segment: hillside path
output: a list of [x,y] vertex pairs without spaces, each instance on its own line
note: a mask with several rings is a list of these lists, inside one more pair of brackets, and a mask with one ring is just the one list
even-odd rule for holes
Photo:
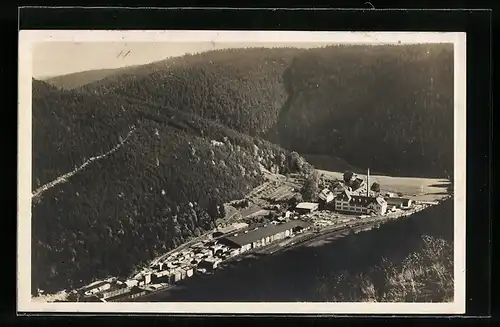
[[74,170],[60,176],[54,180],[40,187],[32,193],[32,200],[42,195],[46,191],[60,184],[68,181],[68,179],[85,168],[87,166],[94,161],[102,159],[110,155],[120,149],[129,138],[133,134],[135,130],[135,126],[134,125],[130,131],[127,134],[125,138],[120,140],[120,142],[112,148],[103,154],[92,157],[85,161],[83,164],[76,168]]

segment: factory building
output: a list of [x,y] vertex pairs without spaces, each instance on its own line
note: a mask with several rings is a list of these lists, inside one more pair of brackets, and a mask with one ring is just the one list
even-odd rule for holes
[[[368,168],[367,173],[367,177],[365,185],[367,186],[365,195],[354,194],[349,188],[345,188],[335,199],[335,211],[361,214],[370,214],[372,213],[380,215],[385,215],[388,209],[388,204],[384,198],[380,196],[371,196],[369,191],[370,179],[370,171]],[[343,175],[345,181],[351,181],[357,179],[357,177],[353,177],[347,173]]]
[[381,197],[353,195],[349,190],[345,190],[335,198],[335,210],[341,212],[346,212],[360,214],[369,214],[373,213],[383,215],[387,212],[387,202]]
[[221,239],[221,242],[233,249],[239,249],[239,253],[242,253],[251,249],[268,245],[273,242],[309,228],[312,224],[299,220],[294,220],[286,223],[275,225],[271,225],[253,230],[246,233],[232,235]]

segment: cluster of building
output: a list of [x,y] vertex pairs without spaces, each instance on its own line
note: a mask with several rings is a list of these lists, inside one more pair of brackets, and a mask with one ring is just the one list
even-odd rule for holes
[[100,301],[105,302],[130,300],[156,290],[162,289],[198,274],[210,273],[219,267],[221,263],[253,249],[269,245],[274,242],[302,232],[310,228],[310,223],[298,220],[278,219],[272,223],[263,226],[250,229],[247,223],[236,223],[230,226],[220,229],[212,234],[212,237],[206,240],[192,245],[188,248],[172,254],[131,279],[124,281],[112,279],[94,283],[80,290],[83,294],[84,301]]
[[[331,189],[325,188],[319,193],[319,203],[307,202],[299,203],[295,208],[295,216],[289,211],[277,217],[271,222],[262,226],[250,228],[247,223],[237,223],[219,229],[206,239],[174,253],[159,261],[133,278],[125,281],[113,279],[94,283],[80,290],[84,298],[91,301],[119,301],[130,300],[158,289],[162,289],[198,274],[210,273],[219,267],[221,263],[253,249],[263,247],[308,230],[312,227],[312,223],[300,220],[301,215],[307,214],[323,209],[335,211],[342,213],[356,214],[362,217],[366,215],[384,215],[389,211],[393,211],[397,208],[403,209],[410,208],[413,202],[409,199],[398,197],[392,194],[374,194],[369,189],[369,183],[370,175],[368,170],[366,182],[354,174],[344,174],[344,181],[340,182]],[[255,212],[253,215],[266,215],[272,210],[281,208],[278,206]]]
[[296,209],[302,213],[308,213],[319,209],[320,208],[333,210],[342,213],[351,213],[361,215],[384,215],[389,211],[394,211],[397,209],[409,209],[412,204],[411,199],[398,197],[391,193],[386,193],[385,196],[370,191],[369,186],[370,174],[368,170],[366,183],[355,174],[351,173],[344,174],[344,180],[340,182],[331,190],[328,188],[323,189],[318,195],[319,203],[304,202],[299,204]]

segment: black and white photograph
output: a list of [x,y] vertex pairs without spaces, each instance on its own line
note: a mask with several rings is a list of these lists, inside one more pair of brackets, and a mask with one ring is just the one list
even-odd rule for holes
[[37,312],[255,313],[465,313],[465,155],[466,151],[465,66],[465,33],[419,32],[166,31],[32,31],[21,31],[19,41],[18,309]]

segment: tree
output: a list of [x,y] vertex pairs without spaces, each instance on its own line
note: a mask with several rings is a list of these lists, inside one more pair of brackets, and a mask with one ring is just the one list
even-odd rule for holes
[[292,196],[288,202],[288,203],[291,207],[295,207],[298,203],[302,202],[303,199],[301,194],[299,193],[295,193],[293,197]]
[[302,158],[296,151],[290,153],[290,167],[292,171],[297,172],[301,172],[303,169],[304,164],[304,160]]
[[219,217],[220,212],[219,211],[219,207],[217,199],[216,199],[212,197],[209,201],[208,208],[207,210],[211,220],[214,226],[217,226],[216,221]]
[[279,217],[278,213],[274,212],[276,211],[272,211],[268,214],[267,218],[272,221],[277,219]]
[[350,171],[346,171],[343,176],[343,179],[346,184],[350,184],[354,176],[354,173]]
[[375,182],[371,185],[371,189],[370,187],[371,191],[372,191],[376,193],[380,193],[380,184],[379,184],[376,182]]
[[315,200],[317,197],[319,189],[319,175],[317,171],[314,170],[310,173],[309,173],[304,184],[302,191],[302,195],[305,200],[310,201]]
[[219,218],[223,218],[225,217],[227,213],[226,212],[225,206],[223,204],[219,206]]

